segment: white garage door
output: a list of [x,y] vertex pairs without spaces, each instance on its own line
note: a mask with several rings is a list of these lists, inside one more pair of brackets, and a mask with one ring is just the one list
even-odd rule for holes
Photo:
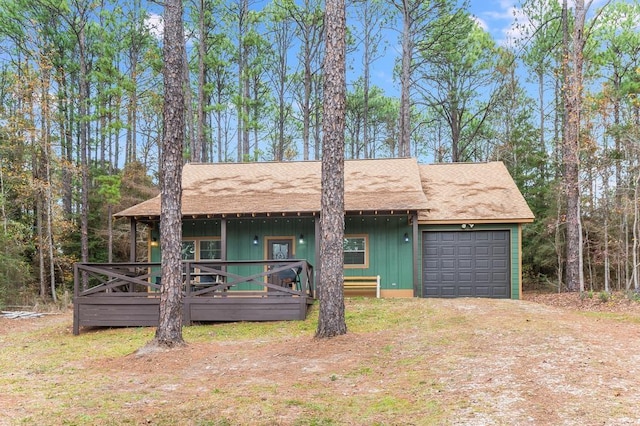
[[509,231],[499,230],[492,231],[423,231],[423,297],[477,297],[510,298],[510,274]]

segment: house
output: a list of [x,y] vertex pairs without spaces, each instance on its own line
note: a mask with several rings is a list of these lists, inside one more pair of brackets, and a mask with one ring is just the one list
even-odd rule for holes
[[[521,225],[533,221],[533,215],[502,162],[421,165],[413,158],[345,161],[345,214],[344,277],[380,277],[380,297],[493,297],[518,299],[521,294]],[[209,270],[224,281],[236,276],[233,288],[236,292],[255,290],[263,282],[273,282],[269,271],[283,272],[282,261],[302,261],[307,275],[305,285],[322,286],[322,273],[318,268],[321,179],[321,161],[307,162],[190,164],[184,165],[182,206],[183,224],[183,260],[194,263],[189,270],[201,271],[202,262],[213,262],[218,267]],[[159,239],[160,195],[120,212],[115,216],[130,219],[132,234],[132,262],[136,259],[135,238],[139,222],[149,224],[148,257],[153,273],[147,274],[146,279],[157,276],[161,250],[157,243]],[[239,275],[252,277],[246,283],[238,280]]]

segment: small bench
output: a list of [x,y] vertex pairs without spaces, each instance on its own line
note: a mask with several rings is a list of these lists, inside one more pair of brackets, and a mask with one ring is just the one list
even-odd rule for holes
[[376,298],[380,298],[380,275],[376,276],[343,276],[343,286],[345,290],[375,290],[376,294]]

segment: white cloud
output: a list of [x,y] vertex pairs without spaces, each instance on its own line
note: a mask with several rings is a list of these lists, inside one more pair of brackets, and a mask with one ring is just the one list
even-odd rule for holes
[[487,31],[489,30],[489,27],[487,23],[482,19],[474,15],[473,14],[472,18],[475,22],[482,30]]
[[161,15],[150,13],[145,19],[145,25],[152,35],[158,39],[162,39],[164,31],[164,21]]

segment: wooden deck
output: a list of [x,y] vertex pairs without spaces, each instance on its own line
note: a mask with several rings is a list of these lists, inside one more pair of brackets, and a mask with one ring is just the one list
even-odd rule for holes
[[[183,262],[183,324],[188,325],[198,322],[304,320],[310,305],[314,302],[315,292],[312,267],[306,260],[264,261],[219,261]],[[159,321],[160,283],[160,263],[114,263],[110,264],[78,263],[74,266],[74,315],[73,334],[78,335],[81,327],[157,326]],[[86,281],[86,289],[81,288]]]

